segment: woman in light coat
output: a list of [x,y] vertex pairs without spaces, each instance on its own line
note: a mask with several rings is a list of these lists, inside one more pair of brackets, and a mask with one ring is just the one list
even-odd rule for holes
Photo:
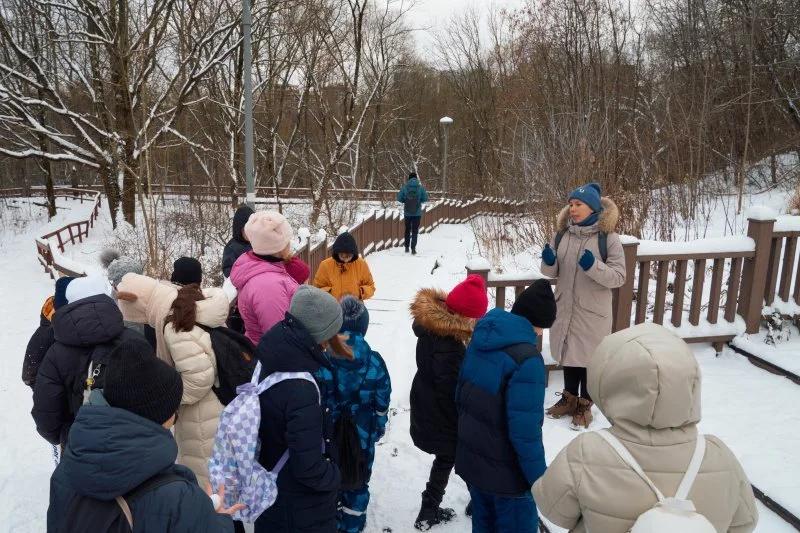
[[542,251],[541,272],[548,277],[557,278],[555,294],[557,305],[557,318],[550,331],[550,348],[553,359],[563,367],[565,387],[560,401],[546,411],[549,417],[556,418],[572,416],[571,428],[577,430],[590,427],[592,400],[586,388],[586,370],[592,354],[602,339],[612,331],[612,289],[624,285],[626,273],[624,252],[619,236],[614,232],[619,218],[617,206],[608,198],[602,197],[599,184],[593,183],[575,189],[569,196],[569,204],[560,212],[557,222],[558,232]]
[[183,394],[175,428],[175,437],[179,452],[177,462],[190,468],[197,477],[201,487],[205,488],[208,477],[208,461],[211,455],[220,415],[223,408],[212,388],[218,382],[216,357],[213,350],[209,333],[200,326],[215,328],[224,326],[228,315],[229,301],[221,289],[211,288],[202,290],[195,284],[181,288],[172,305],[164,332],[165,343],[183,382]]
[[[589,389],[602,413],[612,422],[610,433],[622,443],[665,497],[675,495],[695,449],[701,412],[701,374],[693,353],[682,339],[661,326],[649,322],[607,336],[593,355],[588,370]],[[656,496],[641,477],[625,464],[613,448],[597,432],[587,432],[580,435],[561,451],[532,490],[539,511],[552,522],[573,532],[623,533],[629,531],[638,517],[656,505]],[[754,530],[758,519],[752,488],[741,466],[729,448],[717,437],[706,435],[706,450],[697,476],[688,495],[698,513],[704,516],[718,532],[746,533]]]
[[169,282],[158,280],[147,276],[134,273],[126,273],[116,288],[117,303],[122,313],[124,321],[145,324],[155,329],[156,351],[158,357],[172,366],[175,365],[164,341],[165,320],[177,295],[177,287]]

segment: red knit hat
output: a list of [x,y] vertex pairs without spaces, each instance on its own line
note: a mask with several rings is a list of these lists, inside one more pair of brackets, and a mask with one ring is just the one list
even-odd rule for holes
[[485,282],[481,276],[474,274],[470,274],[465,280],[454,287],[450,292],[446,299],[446,304],[449,310],[469,318],[478,319],[482,317],[486,312],[488,307],[488,300]]

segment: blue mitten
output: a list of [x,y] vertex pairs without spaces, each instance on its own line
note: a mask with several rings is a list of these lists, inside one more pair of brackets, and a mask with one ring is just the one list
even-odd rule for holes
[[554,250],[550,247],[549,243],[546,243],[541,256],[544,263],[548,266],[553,266],[556,262],[556,254]]
[[588,271],[594,264],[595,260],[593,253],[587,249],[585,249],[584,253],[580,259],[579,264],[584,271]]

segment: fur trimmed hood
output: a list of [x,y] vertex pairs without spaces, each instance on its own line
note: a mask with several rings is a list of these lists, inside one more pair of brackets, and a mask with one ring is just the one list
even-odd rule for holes
[[436,335],[453,337],[466,344],[470,339],[477,320],[461,316],[448,310],[445,301],[448,293],[439,289],[429,288],[419,290],[410,307],[411,314],[415,321],[415,324]]
[[[614,233],[619,219],[619,210],[614,201],[607,197],[602,197],[601,204],[603,209],[599,216],[598,227],[600,231],[607,233]],[[557,231],[567,230],[570,224],[569,213],[569,206],[565,206],[560,212],[557,218]]]

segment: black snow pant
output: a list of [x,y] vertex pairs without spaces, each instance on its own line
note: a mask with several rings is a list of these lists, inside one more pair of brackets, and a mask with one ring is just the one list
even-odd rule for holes
[[454,469],[455,459],[452,457],[436,455],[430,471],[429,480],[423,493],[423,505],[438,508],[442,502],[452,469]]
[[405,231],[404,246],[407,251],[410,245],[411,250],[416,250],[418,236],[421,217],[411,217],[405,216]]
[[584,367],[577,367],[563,366],[564,382],[564,389],[574,395],[592,401],[587,389],[587,369]]

